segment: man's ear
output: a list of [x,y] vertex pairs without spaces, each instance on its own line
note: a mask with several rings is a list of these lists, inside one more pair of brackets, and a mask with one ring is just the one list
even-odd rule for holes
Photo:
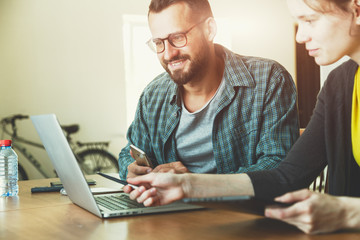
[[204,23],[206,27],[205,32],[205,33],[207,37],[208,41],[213,41],[216,35],[217,31],[217,26],[215,21],[213,17],[209,17]]

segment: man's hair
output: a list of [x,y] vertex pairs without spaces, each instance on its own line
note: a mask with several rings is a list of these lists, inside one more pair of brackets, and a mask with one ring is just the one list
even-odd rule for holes
[[203,19],[207,17],[213,17],[213,14],[209,3],[208,0],[151,0],[149,7],[148,15],[151,13],[158,13],[165,9],[166,8],[174,4],[182,2],[187,4],[190,8],[194,14],[194,16]]

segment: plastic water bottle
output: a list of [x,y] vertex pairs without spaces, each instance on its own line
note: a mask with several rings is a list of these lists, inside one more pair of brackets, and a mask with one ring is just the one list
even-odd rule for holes
[[12,140],[0,140],[0,197],[13,196],[18,195],[18,156],[12,148],[11,143],[12,145]]

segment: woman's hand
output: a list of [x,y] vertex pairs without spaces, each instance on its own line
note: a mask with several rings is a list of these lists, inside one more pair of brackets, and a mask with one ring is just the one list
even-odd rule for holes
[[[358,227],[360,222],[359,213],[360,204],[359,206],[360,199],[345,197],[336,197],[326,194],[316,193],[306,189],[285,194],[275,199],[277,201],[287,203],[295,203],[291,206],[286,208],[272,207],[266,208],[265,213],[266,217],[277,219],[288,223],[294,225],[305,233],[312,234],[332,232],[340,229]],[[349,204],[355,206],[349,208]]]
[[124,186],[124,192],[130,193],[130,198],[144,204],[146,206],[156,206],[168,204],[181,199],[185,197],[186,194],[184,188],[183,174],[163,173],[152,173],[134,178],[128,178],[127,181],[131,184],[140,186],[139,188],[135,189],[129,186]]
[[217,197],[221,196],[254,195],[254,191],[252,187],[251,181],[247,174],[195,174],[191,173],[177,174],[169,172],[165,173],[151,173],[133,178],[128,178],[127,181],[131,184],[141,186],[135,190],[130,186],[126,186],[123,188],[125,192],[130,194],[130,198],[144,204],[146,206],[155,206],[168,204],[186,197],[187,198]]

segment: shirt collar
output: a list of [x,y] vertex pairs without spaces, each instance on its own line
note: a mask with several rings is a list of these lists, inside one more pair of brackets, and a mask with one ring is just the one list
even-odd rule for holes
[[223,78],[231,85],[234,87],[254,87],[256,84],[254,79],[243,60],[243,58],[239,55],[218,44],[215,44],[215,48],[218,53],[216,54],[222,54],[223,57],[225,62],[225,66]]
[[[229,84],[234,87],[251,87],[255,86],[255,81],[249,71],[247,67],[240,56],[231,51],[224,47],[219,44],[215,44],[215,50],[216,54],[224,59],[225,64],[225,68],[223,77],[225,81]],[[172,94],[172,98],[170,100],[170,104],[176,104],[181,108],[181,93],[180,95],[181,88],[171,80],[172,83],[170,89],[170,97]]]

